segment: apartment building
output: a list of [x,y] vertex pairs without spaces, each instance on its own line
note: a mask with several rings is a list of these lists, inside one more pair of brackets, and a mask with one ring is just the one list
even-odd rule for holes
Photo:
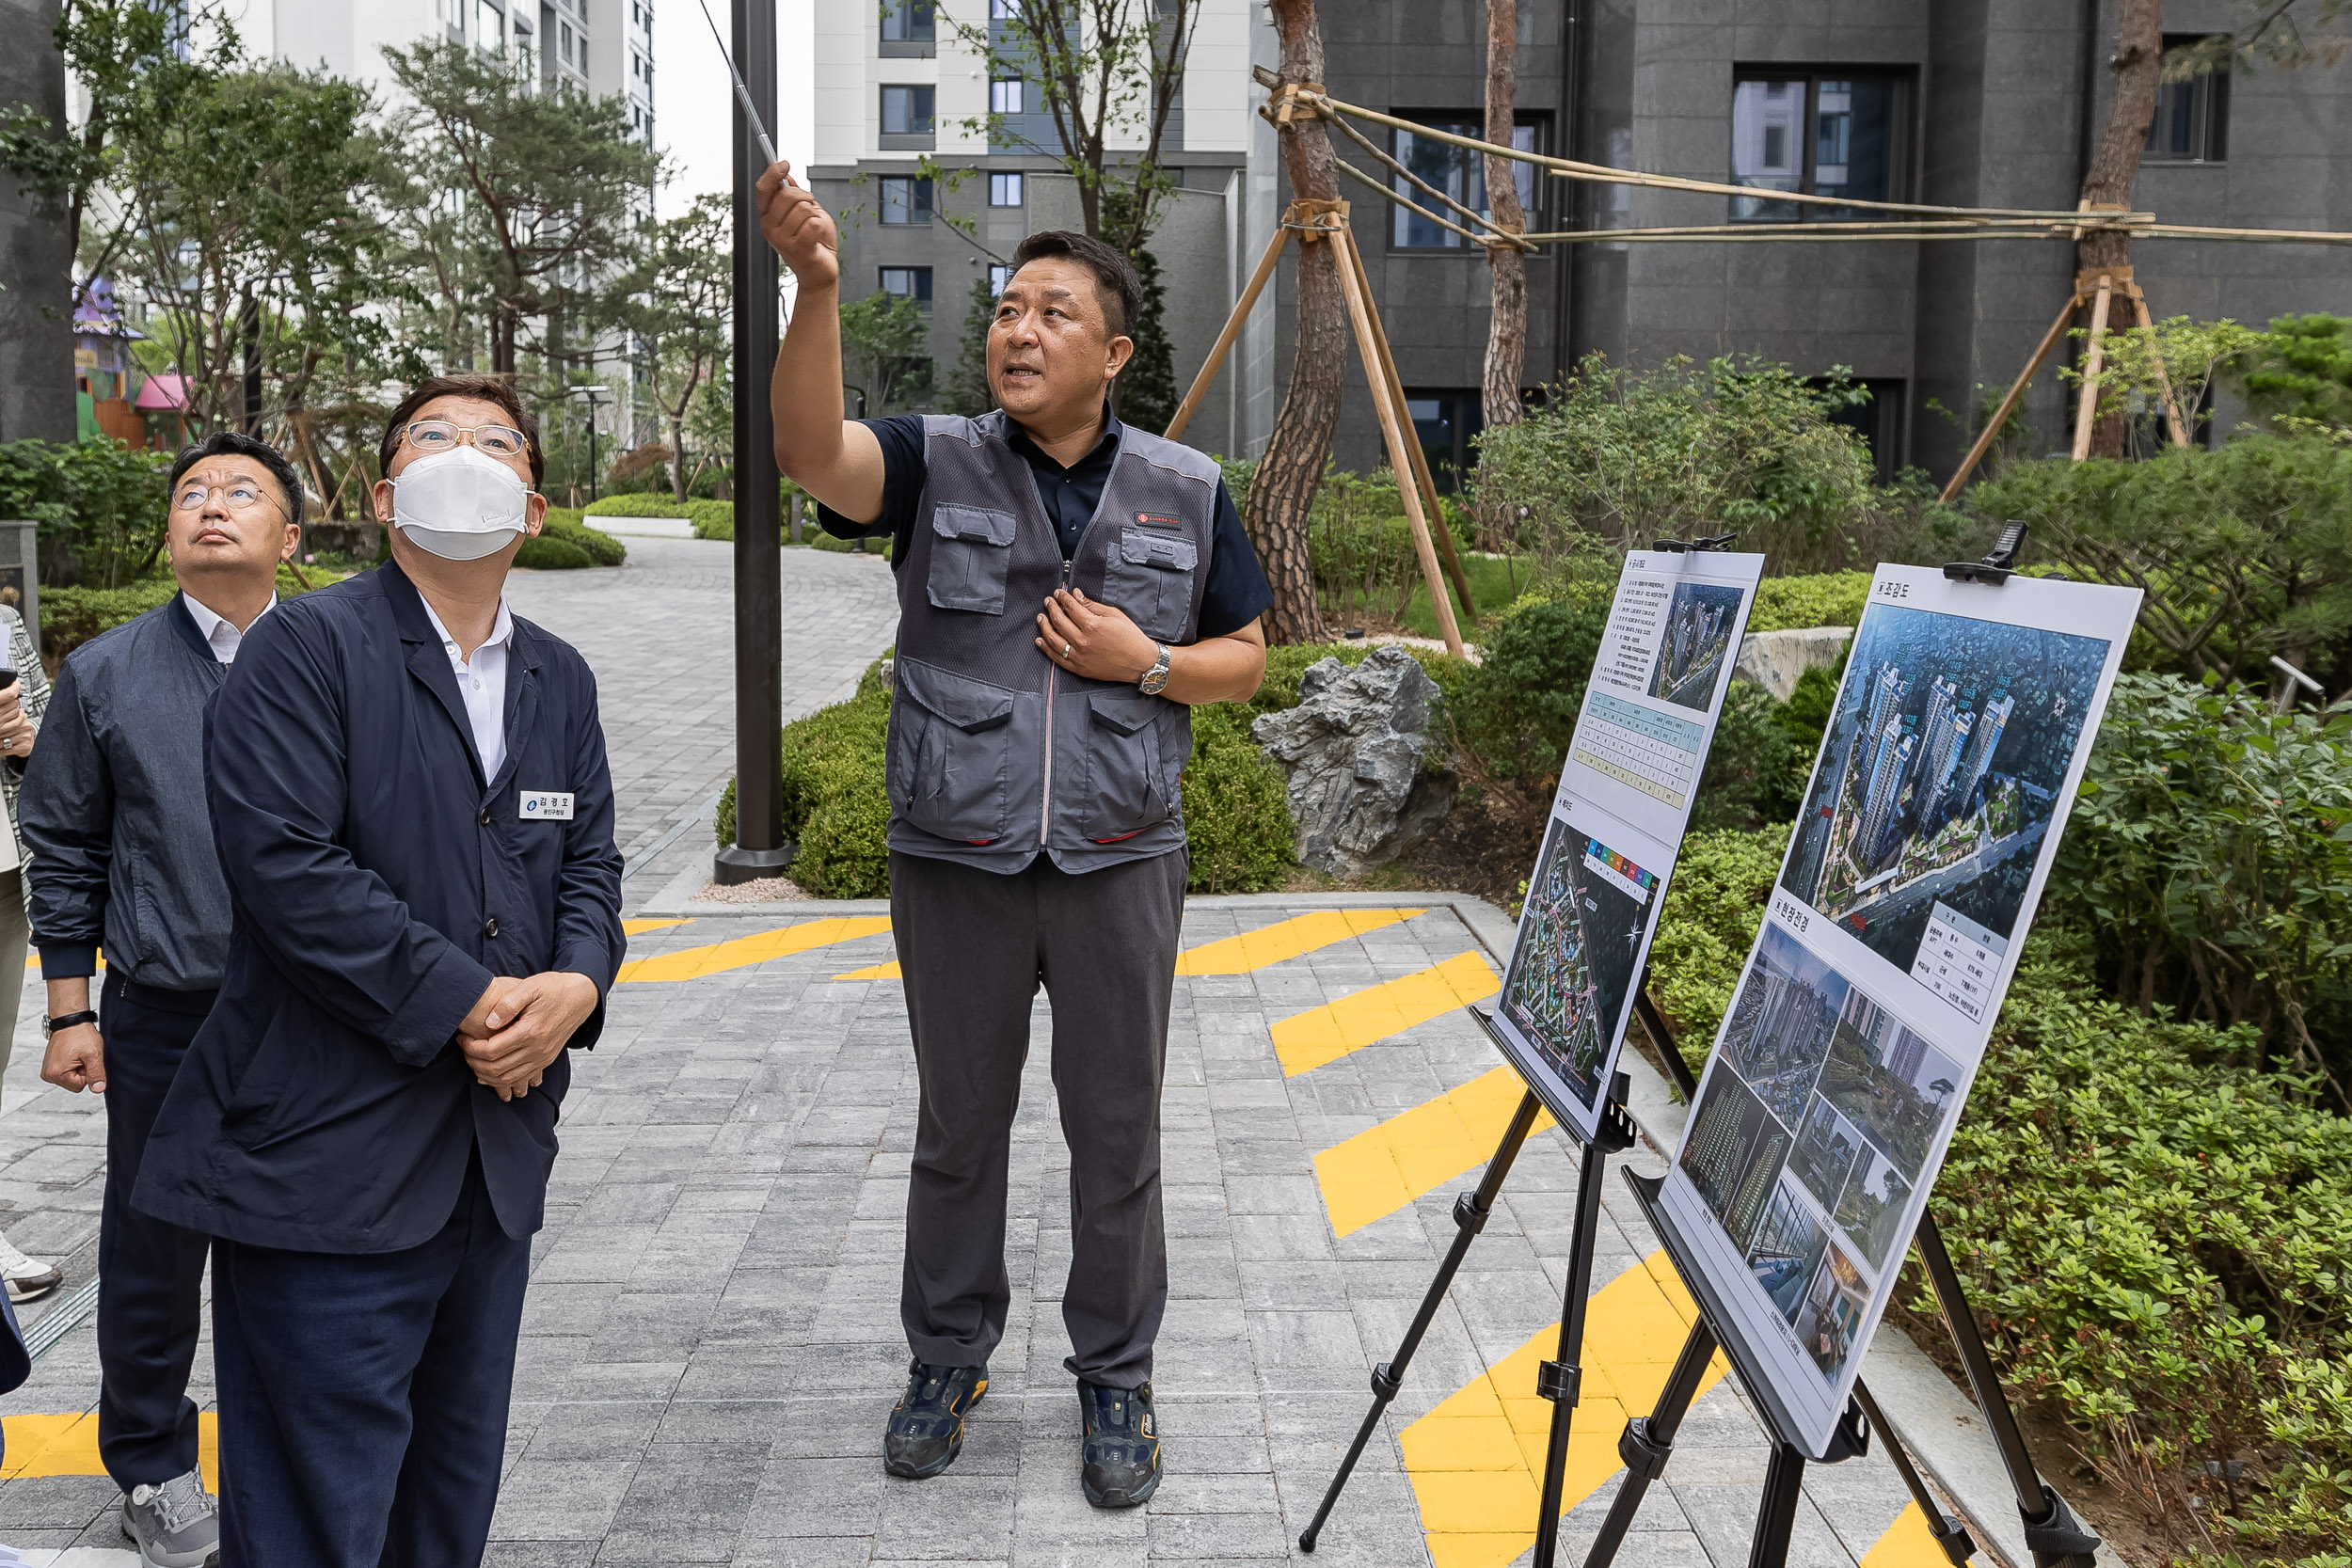
[[[1537,150],[1612,166],[1753,185],[1759,195],[1730,198],[1521,177],[1536,229],[1598,229],[1822,219],[1770,197],[1793,190],[1954,205],[2071,210],[2107,111],[2116,0],[1521,0],[1517,136]],[[2058,242],[1582,244],[1530,260],[1527,385],[1540,386],[1596,350],[1621,363],[1756,353],[1815,376],[1843,366],[1875,394],[1861,424],[1882,463],[1948,474],[1967,442],[1957,418],[2015,376],[2069,293],[2074,247]],[[2291,70],[2227,72],[2165,87],[2133,203],[2176,223],[2352,230],[2352,61]],[[1467,463],[1477,430],[1489,292],[1483,255],[1347,182],[1343,184],[1422,440],[1441,470]],[[1480,0],[1359,0],[1322,8],[1328,90],[1342,99],[1425,125],[1480,134],[1486,23]],[[2352,250],[2215,242],[2141,242],[2132,260],[2155,313],[2261,323],[2286,311],[2352,312]],[[1243,449],[1256,451],[1271,429],[1286,368],[1295,297],[1290,268],[1244,342]],[[1479,162],[1430,138],[1375,130],[1392,155],[1473,206],[1485,200]],[[1253,125],[1246,245],[1262,245],[1286,197],[1269,128]],[[2047,371],[2026,406],[2035,451],[2066,447],[2070,392]],[[2242,24],[2246,11],[2225,0],[2170,0],[2164,25],[2176,41]],[[1343,416],[1337,461],[1360,469],[1382,460],[1367,400],[1352,396]],[[1278,53],[1262,11],[1251,37],[1253,59],[1271,68]]]
[[[885,0],[880,5],[818,7],[815,25],[816,146],[811,186],[842,221],[845,301],[881,289],[912,298],[930,316],[930,353],[942,386],[957,356],[960,333],[975,282],[1000,283],[1019,238],[1035,230],[1082,227],[1077,190],[1057,156],[1060,141],[1036,85],[1006,63],[1008,0]],[[1249,30],[1263,6],[1246,0],[1204,0],[1160,156],[1179,182],[1152,242],[1168,285],[1168,324],[1181,383],[1202,361],[1235,295],[1250,123],[1260,93],[1248,84]],[[1226,450],[1239,443],[1238,405],[1223,386],[1195,421],[1194,440]],[[1112,136],[1114,154],[1141,147],[1137,127]]]

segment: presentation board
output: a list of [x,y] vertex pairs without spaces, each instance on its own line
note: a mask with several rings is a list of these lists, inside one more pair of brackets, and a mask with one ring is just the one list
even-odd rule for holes
[[1508,1058],[1558,1118],[1588,1142],[1595,1135],[1655,926],[1741,643],[1765,558],[1750,553],[1635,551],[1625,562],[1528,888],[1494,1021],[1496,1037]]
[[1796,828],[1659,1199],[1683,1267],[1702,1273],[1726,1345],[1800,1447],[1823,1454],[1888,1299],[2012,974],[2139,605],[2139,591],[2014,576],[2000,586],[1953,580],[1930,568],[1882,566],[1876,575]]

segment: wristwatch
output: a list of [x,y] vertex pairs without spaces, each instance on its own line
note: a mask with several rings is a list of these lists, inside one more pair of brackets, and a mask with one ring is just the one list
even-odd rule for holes
[[1169,678],[1171,653],[1167,644],[1158,644],[1156,663],[1138,682],[1138,690],[1144,694],[1156,696],[1163,693]]
[[53,1035],[56,1030],[86,1024],[93,1024],[99,1022],[100,1015],[97,1011],[87,1008],[54,1017],[43,1017],[42,1023],[44,1036]]

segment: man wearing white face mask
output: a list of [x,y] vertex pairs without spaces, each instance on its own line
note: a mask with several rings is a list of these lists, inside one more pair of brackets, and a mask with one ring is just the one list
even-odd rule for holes
[[423,383],[391,415],[374,502],[394,527],[388,565],[283,605],[251,629],[206,719],[208,800],[234,915],[221,990],[160,1115],[133,1201],[152,1214],[214,1237],[214,1328],[223,1453],[222,1568],[468,1568],[482,1561],[498,1488],[532,1234],[540,1227],[570,1049],[593,1044],[624,948],[611,784],[593,677],[576,650],[507,610],[502,580],[522,538],[538,531],[545,507],[538,430],[505,380],[460,376]]

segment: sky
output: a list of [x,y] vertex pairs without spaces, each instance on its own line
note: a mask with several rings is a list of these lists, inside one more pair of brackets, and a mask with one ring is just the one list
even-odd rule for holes
[[[677,174],[657,201],[664,218],[683,212],[699,193],[727,191],[732,181],[733,91],[719,43],[714,40],[701,7],[706,4],[723,37],[730,35],[731,0],[656,0],[654,21],[656,126],[660,139]],[[778,13],[778,122],[769,128],[781,155],[801,170],[811,157],[815,140],[812,60],[815,0],[772,0]]]

